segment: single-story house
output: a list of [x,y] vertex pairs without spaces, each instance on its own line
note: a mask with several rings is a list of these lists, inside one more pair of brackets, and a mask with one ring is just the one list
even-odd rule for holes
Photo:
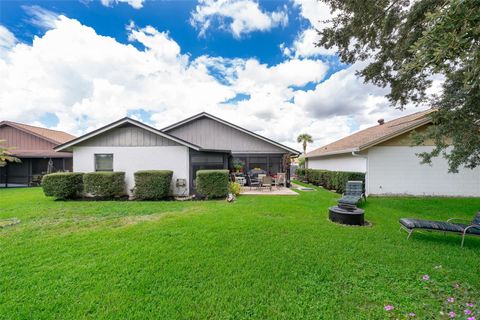
[[75,138],[75,137],[65,132],[38,127],[9,121],[0,121],[0,140],[4,140],[2,147],[12,147],[10,151],[12,155],[20,159],[20,163],[9,163],[5,166],[0,168],[0,187],[16,187],[38,185],[42,176],[48,172],[65,171],[72,171],[72,154],[67,152],[56,152],[53,148]]
[[426,151],[433,150],[433,141],[426,141],[422,146],[412,146],[411,135],[412,131],[420,132],[432,124],[430,115],[435,110],[428,110],[409,115],[386,122],[380,119],[378,125],[362,130],[344,138],[307,153],[306,158],[307,167],[313,169],[320,169],[338,171],[361,172],[366,173],[366,183],[365,190],[367,195],[461,196],[480,197],[480,168],[471,169],[465,168],[460,168],[458,173],[448,173],[448,162],[442,157],[434,158],[431,165],[423,164],[417,154]]
[[173,170],[172,189],[172,195],[185,195],[193,193],[196,173],[199,169],[232,169],[233,163],[236,159],[242,160],[245,165],[245,172],[256,167],[272,173],[282,172],[282,159],[284,155],[298,156],[299,152],[267,138],[206,113],[201,113],[160,130],[130,118],[124,118],[56,147],[57,152],[73,152],[73,168],[75,172],[114,171],[125,171],[127,188],[129,193],[134,186],[134,172],[141,170]]

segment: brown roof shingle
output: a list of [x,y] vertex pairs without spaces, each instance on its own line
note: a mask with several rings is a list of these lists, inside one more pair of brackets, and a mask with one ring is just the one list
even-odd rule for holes
[[44,128],[25,124],[9,121],[1,121],[0,125],[9,125],[18,129],[29,132],[33,134],[44,138],[58,144],[62,144],[76,138],[76,137],[68,133],[61,131]]
[[358,132],[307,153],[306,158],[326,156],[334,154],[349,153],[353,151],[358,151],[366,149],[374,145],[394,137],[425,124],[429,123],[431,120],[427,115],[436,110],[430,108],[429,110],[418,112],[389,121],[381,125],[376,125]]

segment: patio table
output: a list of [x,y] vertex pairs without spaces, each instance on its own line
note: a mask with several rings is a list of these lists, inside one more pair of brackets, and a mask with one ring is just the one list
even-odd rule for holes
[[246,182],[246,178],[244,177],[237,177],[235,178],[236,182],[238,182],[241,186],[245,186]]

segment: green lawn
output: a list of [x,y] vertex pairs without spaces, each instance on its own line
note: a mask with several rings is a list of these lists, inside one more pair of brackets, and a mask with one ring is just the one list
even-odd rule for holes
[[[457,313],[463,311],[465,302],[474,302],[477,319],[480,315],[480,238],[469,237],[464,248],[460,249],[460,237],[431,233],[417,233],[407,242],[405,233],[399,231],[398,218],[415,217],[431,219],[446,219],[453,216],[471,218],[480,208],[480,199],[412,198],[370,198],[364,207],[372,227],[343,227],[327,221],[327,207],[334,204],[338,195],[320,189],[314,192],[301,192],[300,196],[242,196],[233,205],[222,201],[190,202],[118,202],[57,201],[44,197],[40,188],[0,190],[0,219],[16,217],[22,220],[18,225],[0,229],[0,318],[37,319],[64,318],[155,319],[382,319],[395,316],[402,319],[410,312],[415,312],[420,319],[442,319],[440,312],[456,308]],[[457,299],[451,307],[445,301],[450,295]],[[396,308],[388,313],[383,307],[389,304]],[[430,281],[421,281],[425,273],[430,276]]]

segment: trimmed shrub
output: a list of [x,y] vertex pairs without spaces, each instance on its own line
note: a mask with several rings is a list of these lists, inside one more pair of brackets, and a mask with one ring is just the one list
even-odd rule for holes
[[297,168],[295,172],[295,173],[299,179],[303,180],[305,177],[306,169],[304,168]]
[[228,170],[199,170],[196,174],[196,191],[207,198],[217,198],[226,197],[228,193],[229,174]]
[[345,193],[346,182],[354,180],[355,181],[361,181],[365,182],[365,174],[360,172],[353,172],[333,171],[313,169],[306,169],[305,173],[309,183],[320,186],[330,190],[336,190],[337,193]]
[[173,171],[165,170],[145,170],[141,171],[134,172],[135,186],[133,192],[136,198],[144,200],[157,200],[165,198],[169,195],[170,187],[173,174]]
[[125,172],[92,172],[90,173],[85,173],[83,177],[84,191],[90,194],[95,197],[100,198],[109,198],[120,197],[125,195]]
[[78,197],[81,193],[83,189],[83,173],[64,172],[66,173],[54,173],[43,176],[41,186],[42,184],[43,191],[46,196],[51,196],[57,199],[72,199]]
[[239,196],[241,191],[241,186],[240,184],[236,182],[230,181],[228,185],[228,192],[231,193],[236,196]]

